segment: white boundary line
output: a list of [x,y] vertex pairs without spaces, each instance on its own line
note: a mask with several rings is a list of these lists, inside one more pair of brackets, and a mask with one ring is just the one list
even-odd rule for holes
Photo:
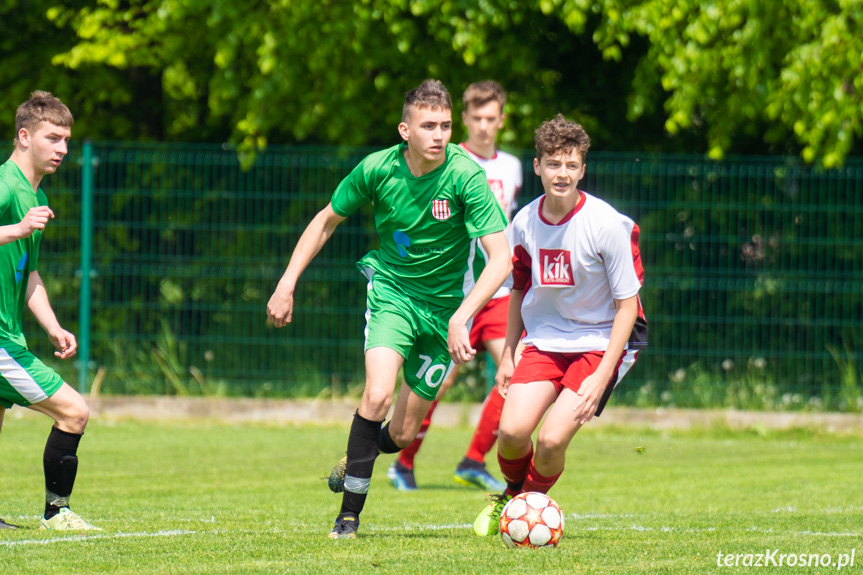
[[61,542],[79,542],[90,541],[98,539],[116,539],[136,537],[171,537],[181,535],[195,534],[197,531],[181,530],[169,530],[151,533],[145,532],[106,534],[80,535],[73,536],[55,537],[43,539],[35,539],[12,541],[0,541],[0,546],[11,547],[22,545],[44,545]]

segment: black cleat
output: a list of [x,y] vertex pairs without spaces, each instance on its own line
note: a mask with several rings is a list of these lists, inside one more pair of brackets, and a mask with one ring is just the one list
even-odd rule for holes
[[356,539],[359,522],[358,518],[352,515],[341,515],[336,519],[334,527],[328,536],[331,539]]
[[7,529],[11,530],[18,529],[19,529],[19,526],[14,525],[6,523],[6,522],[1,519],[0,520],[0,530]]

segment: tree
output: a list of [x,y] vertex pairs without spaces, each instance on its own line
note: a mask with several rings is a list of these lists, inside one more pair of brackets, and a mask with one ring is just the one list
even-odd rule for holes
[[[782,144],[794,137],[808,163],[820,157],[827,168],[837,166],[853,150],[854,140],[863,138],[863,5],[857,0],[714,0],[706,2],[694,0],[608,0],[601,3],[605,18],[594,36],[606,56],[617,59],[633,34],[648,38],[650,47],[636,74],[629,109],[631,118],[646,113],[659,87],[670,95],[665,102],[666,127],[673,135],[694,125],[705,124],[710,155],[716,159],[735,149],[735,139],[754,131],[763,135],[764,141],[786,151]],[[583,1],[567,0],[561,4],[560,11],[575,10]]]
[[[78,39],[71,47],[61,42],[51,64],[94,75],[113,69],[145,76],[161,96],[145,95],[149,108],[126,85],[110,85],[138,111],[156,111],[140,121],[161,124],[141,130],[145,135],[164,139],[211,140],[229,136],[252,149],[274,142],[376,144],[393,142],[403,92],[427,77],[440,77],[457,96],[471,80],[497,78],[511,93],[509,144],[529,148],[535,125],[560,111],[584,124],[600,149],[664,151],[702,151],[717,159],[729,153],[801,153],[808,162],[820,160],[828,167],[839,165],[846,156],[859,150],[863,132],[863,9],[859,0],[545,0],[529,3],[512,0],[328,0],[256,1],[241,3],[225,0],[80,0],[77,4],[46,9],[47,18]],[[99,92],[90,95],[99,102],[109,101]]]

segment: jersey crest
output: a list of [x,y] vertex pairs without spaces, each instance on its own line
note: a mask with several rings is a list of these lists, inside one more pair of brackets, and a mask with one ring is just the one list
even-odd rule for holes
[[444,221],[448,219],[451,215],[449,204],[447,199],[439,200],[441,199],[436,199],[432,201],[432,214],[434,218],[440,221]]
[[541,285],[556,286],[570,286],[574,285],[574,280],[571,262],[570,250],[552,249],[547,249],[539,248],[541,271]]

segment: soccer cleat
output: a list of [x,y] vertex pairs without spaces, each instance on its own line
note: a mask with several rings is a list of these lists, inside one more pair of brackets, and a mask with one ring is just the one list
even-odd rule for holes
[[482,536],[490,536],[499,533],[499,523],[501,514],[504,507],[512,498],[512,496],[504,494],[502,495],[492,495],[488,498],[492,501],[488,506],[481,511],[474,522],[473,528],[476,534]]
[[[473,462],[469,460],[463,460],[454,473],[454,480],[456,484],[472,487],[477,487],[489,492],[502,492],[507,488],[506,484],[493,477],[486,469],[485,465],[477,462]],[[468,461],[467,465],[464,461]]]
[[102,529],[94,526],[86,522],[77,514],[67,507],[62,507],[58,514],[48,519],[42,518],[40,522],[40,529],[54,530],[59,531],[82,531],[89,530],[102,531]]
[[20,527],[18,526],[6,523],[4,520],[0,519],[0,530],[7,529],[12,530],[17,529]]
[[414,476],[413,470],[408,468],[397,460],[392,463],[387,472],[387,480],[394,488],[400,491],[416,491],[417,487]]
[[356,539],[359,522],[357,517],[350,515],[341,515],[336,519],[334,527],[328,536],[331,539]]
[[340,493],[344,491],[344,486],[347,462],[347,456],[344,456],[332,469],[329,475],[328,482],[328,486],[331,491],[335,493]]

